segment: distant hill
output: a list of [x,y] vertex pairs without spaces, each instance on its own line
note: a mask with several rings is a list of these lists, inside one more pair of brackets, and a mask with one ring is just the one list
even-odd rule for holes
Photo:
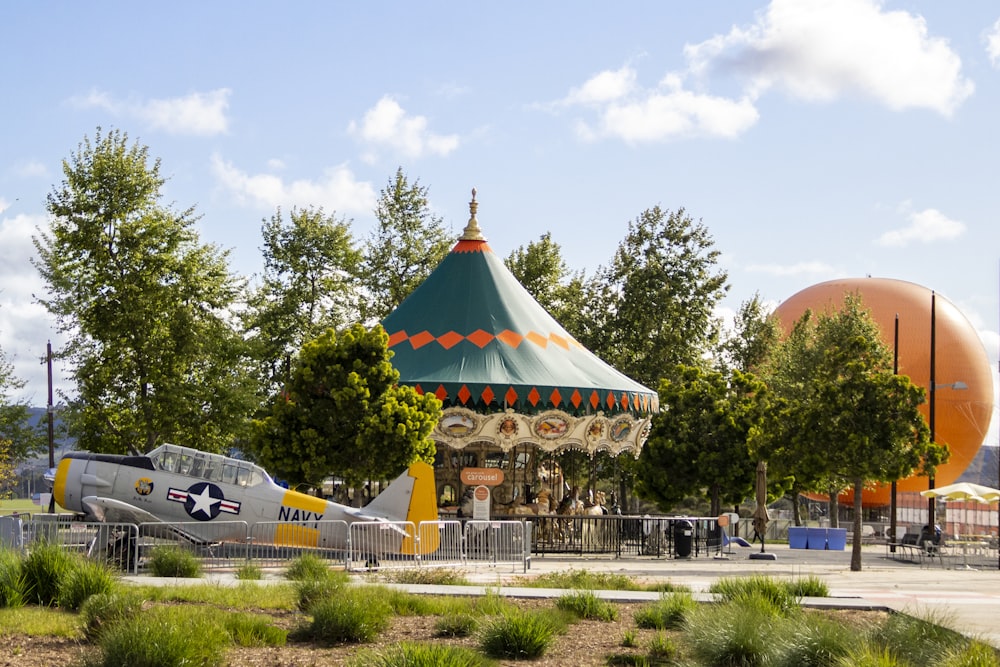
[[976,456],[957,481],[975,483],[994,488],[1000,488],[1000,462],[999,458],[1000,450],[997,446],[982,446]]

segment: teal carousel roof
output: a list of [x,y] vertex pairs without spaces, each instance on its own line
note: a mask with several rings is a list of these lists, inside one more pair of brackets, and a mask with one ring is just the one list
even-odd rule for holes
[[443,261],[420,286],[381,323],[388,333],[393,365],[400,372],[400,383],[437,395],[446,408],[466,408],[473,413],[514,412],[533,416],[551,409],[575,417],[602,413],[614,421],[615,414],[648,415],[659,410],[657,393],[616,370],[585,348],[535,301],[492,250],[481,233],[476,218],[477,205],[474,189],[470,220],[463,235]]

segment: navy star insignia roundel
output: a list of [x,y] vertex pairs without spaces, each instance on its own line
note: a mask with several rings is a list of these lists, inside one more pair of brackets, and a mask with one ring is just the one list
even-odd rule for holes
[[205,521],[215,519],[220,513],[239,514],[241,503],[226,499],[221,489],[216,485],[209,482],[199,482],[192,485],[186,490],[170,488],[167,496],[169,500],[183,503],[187,514],[196,520]]

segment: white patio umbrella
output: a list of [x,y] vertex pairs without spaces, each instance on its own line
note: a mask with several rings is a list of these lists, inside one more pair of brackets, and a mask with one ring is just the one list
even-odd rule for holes
[[[929,498],[941,498],[952,501],[972,501],[986,504],[1000,500],[1000,490],[982,485],[965,482],[956,483],[919,492],[921,496]],[[968,525],[966,520],[960,524]]]

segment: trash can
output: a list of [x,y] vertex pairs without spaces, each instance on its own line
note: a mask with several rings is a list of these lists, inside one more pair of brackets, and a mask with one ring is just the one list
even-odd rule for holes
[[679,520],[674,523],[674,552],[676,558],[689,558],[692,554],[694,526],[689,520]]

